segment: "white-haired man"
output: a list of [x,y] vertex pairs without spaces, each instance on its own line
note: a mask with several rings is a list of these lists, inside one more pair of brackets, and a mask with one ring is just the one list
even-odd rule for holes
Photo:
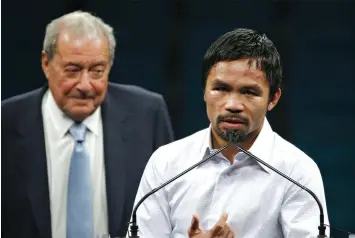
[[48,82],[45,87],[2,101],[2,232],[3,237],[52,238],[74,237],[79,238],[93,238],[103,234],[109,234],[113,236],[125,236],[138,184],[147,161],[154,150],[174,139],[167,108],[162,96],[134,86],[125,86],[108,82],[108,77],[114,58],[116,41],[111,27],[97,17],[85,12],[77,11],[65,15],[52,21],[47,27],[42,52],[42,67]]

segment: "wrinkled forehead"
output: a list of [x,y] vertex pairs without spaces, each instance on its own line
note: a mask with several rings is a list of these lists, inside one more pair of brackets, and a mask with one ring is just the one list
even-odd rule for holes
[[109,57],[110,55],[108,43],[107,39],[103,36],[104,37],[93,37],[76,35],[70,32],[63,32],[58,36],[56,52],[61,59],[65,61],[105,61],[109,62]]
[[109,46],[107,38],[103,35],[99,35],[95,37],[90,35],[80,35],[73,33],[69,31],[63,31],[58,35],[57,42],[57,51],[61,53],[68,52],[76,54],[87,53],[92,52],[90,53],[109,54]]

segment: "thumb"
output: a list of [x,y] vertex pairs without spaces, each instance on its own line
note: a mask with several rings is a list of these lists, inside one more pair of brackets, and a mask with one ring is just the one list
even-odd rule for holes
[[224,226],[227,221],[228,217],[228,214],[225,212],[223,212],[223,213],[220,217],[216,224],[217,225]]
[[228,213],[224,212],[223,213],[220,218],[219,221],[220,222],[224,224],[227,222],[228,217]]

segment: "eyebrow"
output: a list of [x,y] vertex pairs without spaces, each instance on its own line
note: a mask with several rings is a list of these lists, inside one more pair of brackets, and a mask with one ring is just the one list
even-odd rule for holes
[[93,63],[91,67],[102,66],[108,65],[106,64],[108,63],[104,61],[101,61]]
[[66,62],[65,61],[64,66],[72,66],[81,67],[79,68],[83,67],[82,64],[73,62]]
[[262,89],[259,85],[255,84],[251,84],[253,85],[248,85],[241,87],[248,90],[254,90],[260,93],[264,92],[263,91]]
[[215,86],[216,85],[228,87],[231,87],[231,85],[217,78],[213,80],[212,84]]
[[[65,63],[64,62],[64,66],[74,66],[82,68],[84,67],[84,65],[80,63],[70,61]],[[90,69],[91,68],[98,66],[103,66],[107,65],[107,62],[103,61],[98,61],[100,62],[96,62],[90,65]]]

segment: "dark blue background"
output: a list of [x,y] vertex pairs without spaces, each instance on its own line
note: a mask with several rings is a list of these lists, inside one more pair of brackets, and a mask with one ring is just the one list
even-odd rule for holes
[[[275,131],[310,155],[316,162],[322,172],[331,224],[338,227],[355,231],[355,157],[353,152],[355,127],[355,101],[354,97],[355,77],[355,1],[320,0],[316,1],[249,1],[227,0],[212,1],[200,0],[143,0],[137,1],[119,0],[48,1],[42,0],[22,1],[4,1],[2,5],[2,99],[42,86],[45,81],[40,65],[40,57],[45,27],[50,20],[70,11],[79,9],[91,11],[97,14],[114,27],[118,43],[115,63],[109,80],[121,83],[139,85],[163,94],[167,100],[177,139],[208,126],[201,87],[201,66],[203,54],[212,41],[225,32],[237,27],[253,28],[266,33],[280,51],[284,67],[284,89],[280,104],[268,116]],[[333,236],[346,237],[343,233],[333,232]]]

